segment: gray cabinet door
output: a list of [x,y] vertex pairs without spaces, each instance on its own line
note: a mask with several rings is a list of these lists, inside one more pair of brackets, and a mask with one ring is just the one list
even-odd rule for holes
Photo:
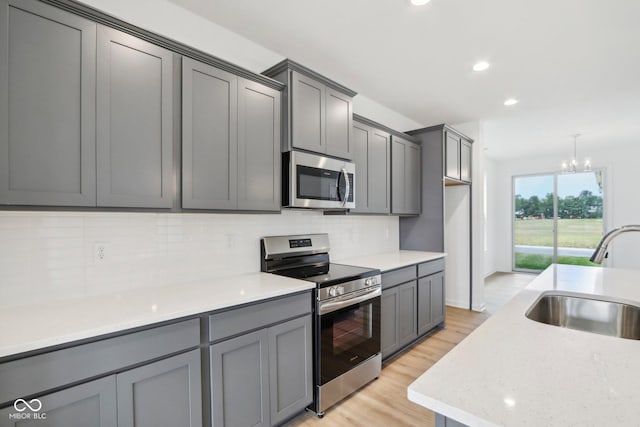
[[190,209],[237,209],[237,167],[238,145],[237,132],[238,122],[237,87],[238,79],[235,75],[205,64],[183,57],[182,85],[182,207]]
[[290,111],[292,147],[299,148],[321,153],[326,152],[325,139],[325,86],[322,84],[295,71],[291,71],[291,100]]
[[419,145],[394,136],[391,143],[392,149],[391,157],[392,165],[392,174],[391,178],[392,192],[391,196],[392,200],[391,212],[395,214],[406,215],[416,215],[420,213],[421,201],[421,150]]
[[472,172],[472,147],[470,143],[464,140],[461,140],[460,151],[460,178],[462,181],[471,182],[472,178],[471,174]]
[[391,196],[392,202],[391,212],[395,214],[402,214],[406,213],[405,182],[405,153],[406,149],[405,144],[393,138],[391,143],[392,149],[392,177],[391,175],[392,192]]
[[[33,413],[29,408],[22,412],[18,412],[13,405],[0,411],[0,427],[36,427],[40,426],[55,427],[118,427],[117,418],[116,393],[116,382],[114,375],[36,398],[41,402],[41,409]],[[22,415],[24,414],[46,416],[46,419],[29,419],[21,420],[9,418],[12,414]],[[35,407],[38,403],[27,399],[31,406]],[[18,404],[19,409],[23,408]]]
[[353,158],[352,139],[352,101],[351,97],[325,86],[325,127],[326,154],[350,160]]
[[311,316],[305,316],[272,327],[268,329],[269,352],[270,390],[270,403],[271,425],[279,425],[284,421],[301,411],[313,401],[312,377],[312,339]]
[[369,163],[370,140],[372,131],[370,127],[354,121],[353,128],[353,158],[356,168],[355,182],[356,208],[351,211],[355,213],[365,213],[370,212],[369,189],[369,171],[368,167]]
[[400,347],[413,341],[417,336],[417,281],[412,281],[399,286],[398,289],[398,325],[399,343]]
[[25,0],[1,0],[0,5],[0,148],[0,204],[76,206],[95,206],[95,183],[95,68],[96,24],[66,12],[35,1]]
[[394,288],[382,291],[381,301],[381,347],[382,357],[385,358],[390,355],[399,348],[398,315],[399,317],[398,308],[398,287],[394,287]]
[[449,132],[445,132],[445,176],[455,179],[460,179],[460,146],[461,138],[458,136]]
[[411,214],[419,214],[421,210],[421,147],[412,143],[407,143],[405,151],[405,193],[406,213]]
[[440,323],[445,321],[445,289],[444,272],[440,272],[430,276],[430,290],[431,294],[430,298],[431,308],[431,321],[433,327]]
[[99,26],[97,40],[97,187],[99,206],[157,208],[171,208],[173,201],[173,100],[173,53],[167,50],[113,29]]
[[117,375],[117,391],[118,427],[143,427],[174,426],[197,427],[202,426],[202,402],[200,349],[192,351],[127,371]]
[[369,181],[369,206],[371,212],[376,213],[386,214],[390,213],[391,201],[391,157],[390,134],[373,128],[370,139],[368,163]]
[[214,427],[231,427],[266,426],[270,425],[269,392],[269,363],[267,329],[237,337],[211,346],[211,381],[212,403],[212,419]]
[[280,150],[281,104],[281,92],[239,77],[238,82],[238,178],[237,182],[238,210],[280,211],[281,203],[281,154]]
[[418,314],[418,335],[421,335],[429,331],[432,327],[432,319],[431,286],[431,276],[427,276],[419,279],[418,282],[417,306]]

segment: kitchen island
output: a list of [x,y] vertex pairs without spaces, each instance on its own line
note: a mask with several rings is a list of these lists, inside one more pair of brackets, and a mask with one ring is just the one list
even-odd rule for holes
[[636,304],[640,301],[640,271],[559,265],[552,265],[462,342],[408,387],[408,399],[437,413],[439,425],[498,426],[637,426],[640,419],[640,341],[603,335],[544,324],[529,319],[524,315],[542,294],[549,291],[567,294],[580,294]]

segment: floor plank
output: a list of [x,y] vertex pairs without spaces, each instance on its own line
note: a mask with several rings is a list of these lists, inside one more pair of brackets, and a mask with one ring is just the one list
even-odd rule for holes
[[359,391],[327,411],[323,419],[319,419],[311,413],[302,414],[287,425],[291,427],[306,427],[310,426],[333,427],[353,426],[358,427],[370,427],[419,426],[430,427],[434,426],[434,416],[432,412],[409,401],[406,396],[408,385],[447,353],[490,316],[486,313],[479,313],[457,308],[447,307],[446,316],[446,328],[436,332],[405,352],[385,363],[380,377]]

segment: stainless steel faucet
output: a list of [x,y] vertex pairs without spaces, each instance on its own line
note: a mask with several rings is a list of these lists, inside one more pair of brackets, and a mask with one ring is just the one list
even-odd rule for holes
[[590,261],[594,263],[601,264],[608,253],[607,248],[610,242],[616,237],[621,234],[626,232],[635,231],[640,232],[640,225],[625,225],[613,229],[603,236],[596,249],[590,259]]

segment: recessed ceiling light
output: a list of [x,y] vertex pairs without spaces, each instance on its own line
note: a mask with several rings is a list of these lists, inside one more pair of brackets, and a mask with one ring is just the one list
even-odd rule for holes
[[487,62],[485,61],[480,61],[473,65],[473,70],[476,71],[483,71],[489,68],[490,66],[491,65]]
[[410,0],[411,2],[411,4],[418,6],[424,5],[428,3],[429,3],[430,0]]
[[519,102],[518,100],[513,98],[510,98],[504,101],[504,103],[505,106],[511,106],[517,104]]

